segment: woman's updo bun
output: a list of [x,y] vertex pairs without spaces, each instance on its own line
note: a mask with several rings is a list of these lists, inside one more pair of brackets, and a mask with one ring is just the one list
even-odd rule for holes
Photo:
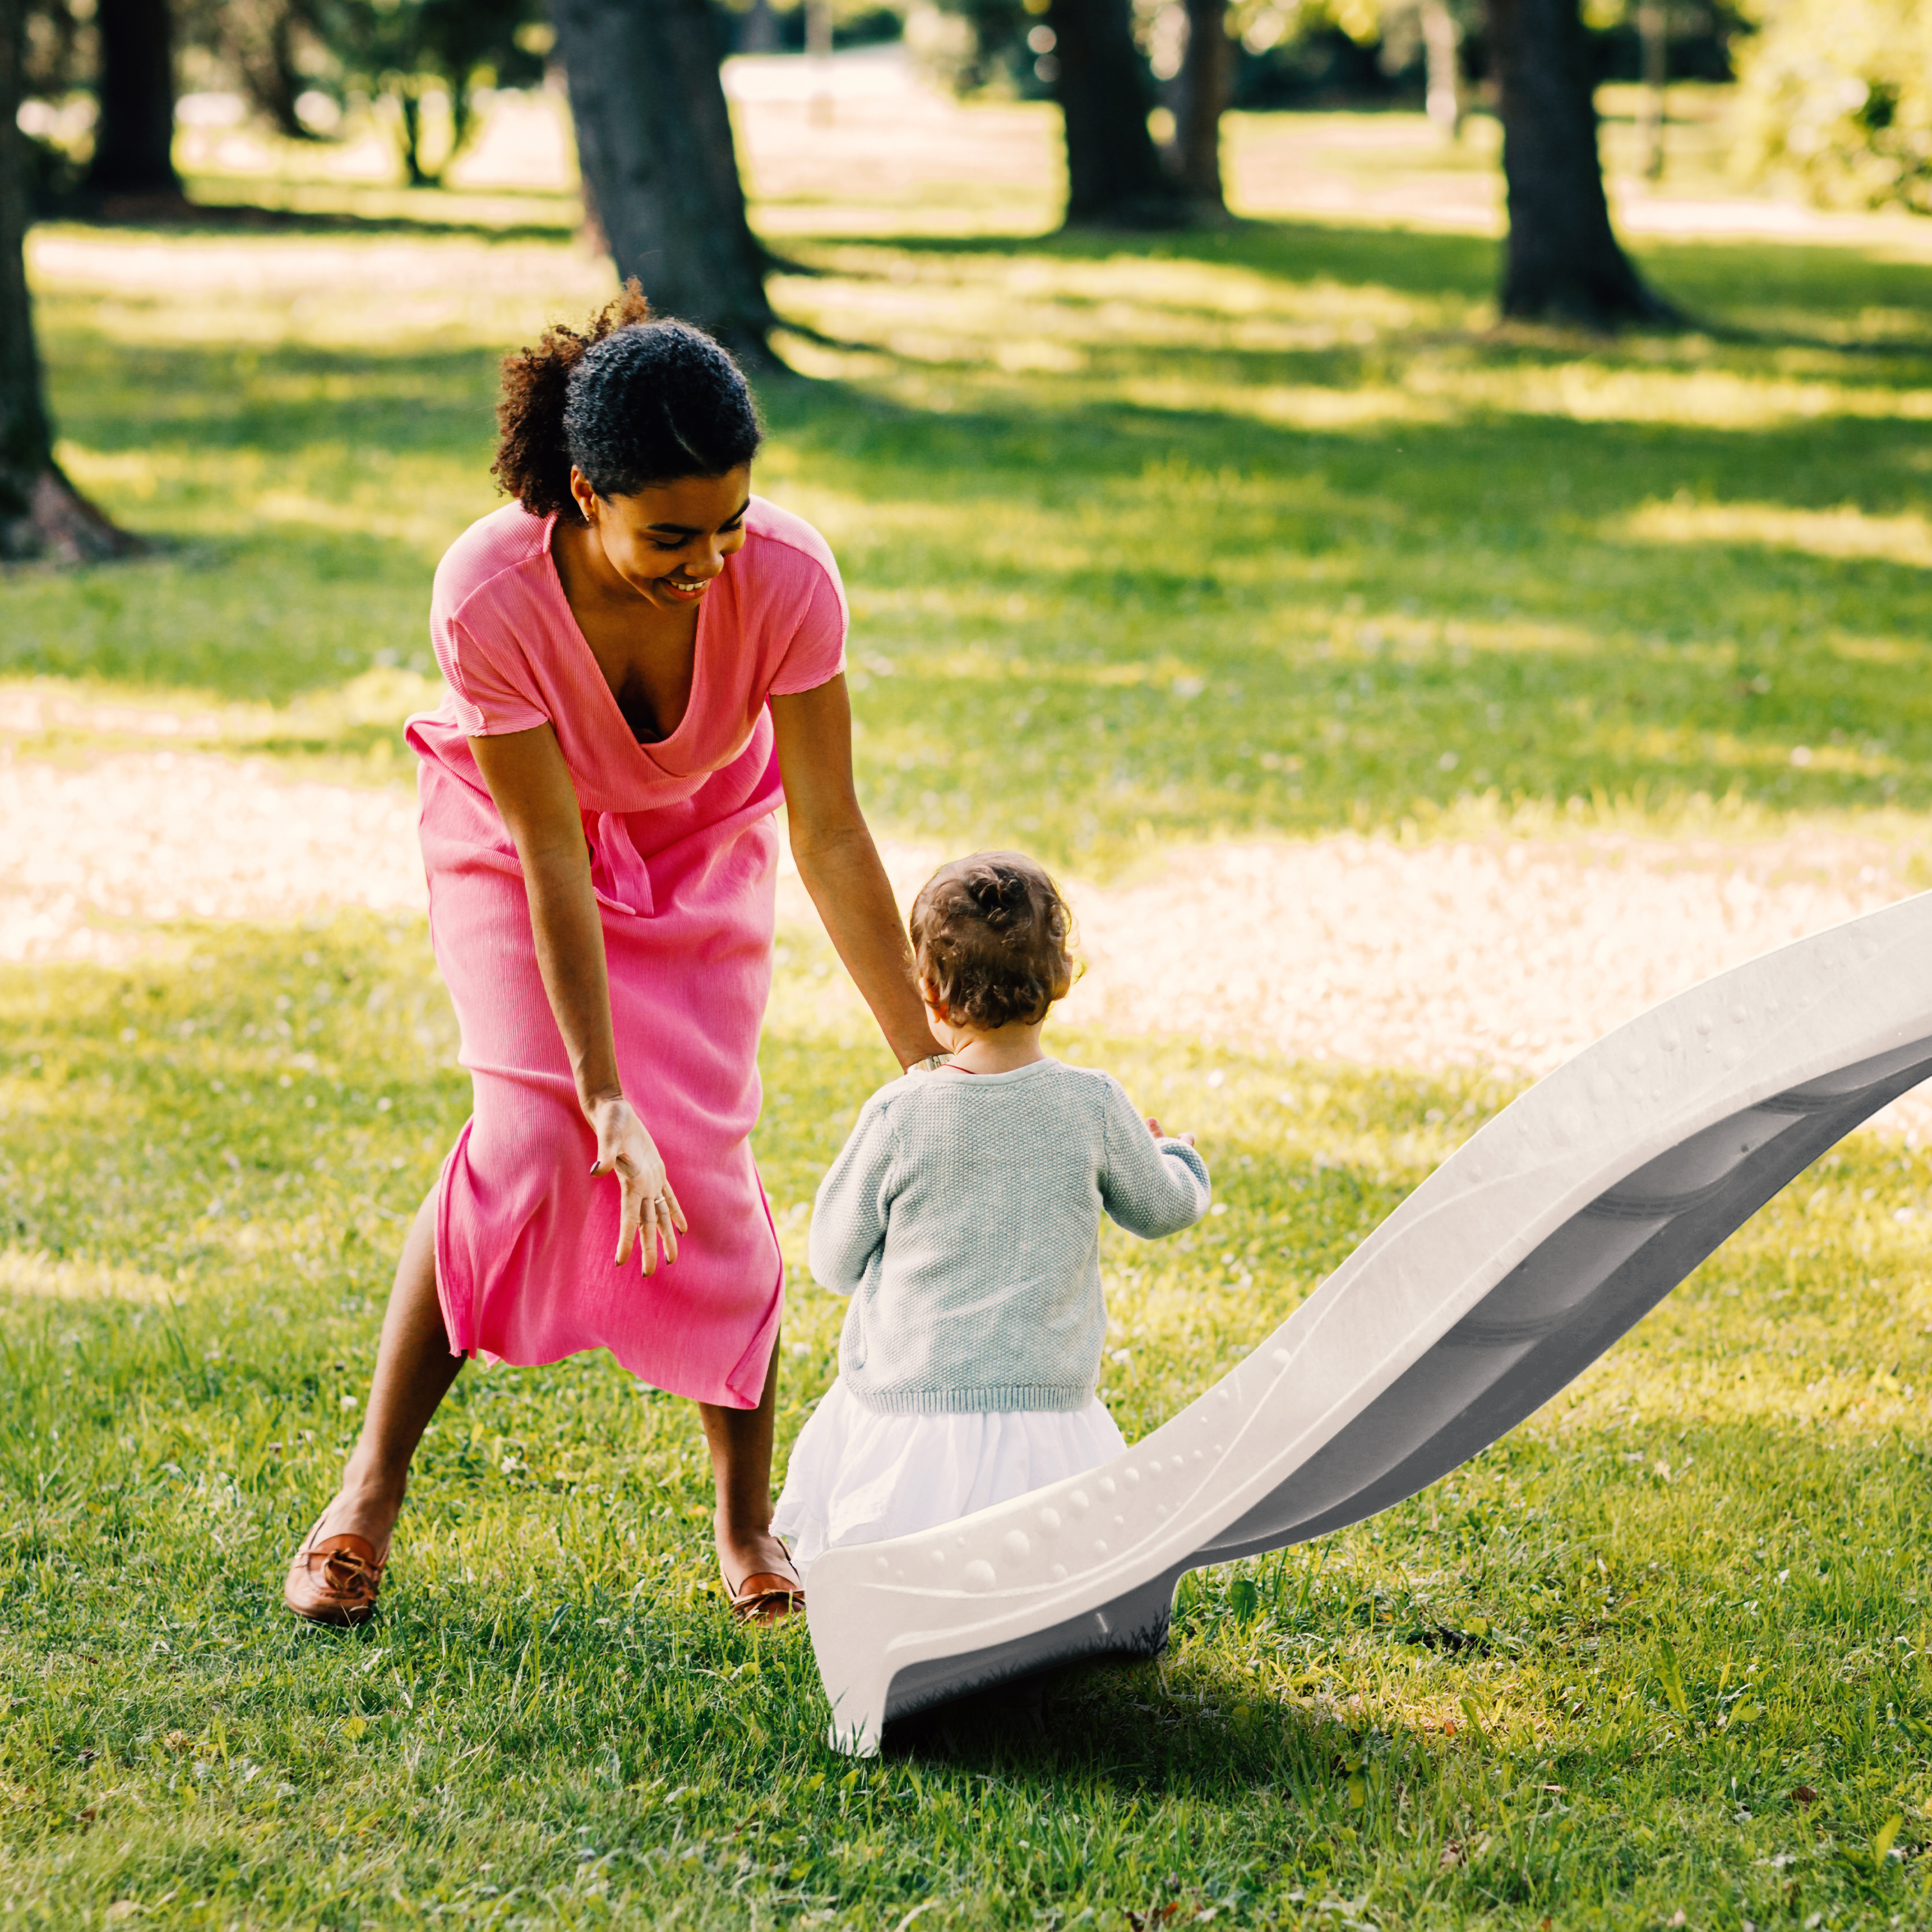
[[763,438],[755,404],[743,375],[727,350],[701,331],[673,319],[655,320],[635,280],[579,330],[559,323],[546,330],[536,346],[505,357],[498,417],[500,440],[492,470],[501,486],[532,514],[576,514],[569,488],[572,466],[581,470],[600,496],[621,496],[688,476],[718,476],[752,460]]

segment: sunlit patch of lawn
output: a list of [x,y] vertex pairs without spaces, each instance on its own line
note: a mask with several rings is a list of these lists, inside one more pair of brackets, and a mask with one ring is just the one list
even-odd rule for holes
[[[946,1925],[1118,1924],[1168,1904],[1228,1923],[1582,1924],[1910,1922],[1922,1907],[1932,1771],[1923,1393],[1932,1372],[1932,1283],[1923,1256],[1932,1160],[1862,1136],[1827,1157],[1559,1400],[1497,1447],[1396,1510],[1317,1545],[1194,1578],[1159,1664],[1070,1672],[1050,1686],[1045,1733],[996,1698],[877,1764],[835,1758],[802,1634],[734,1631],[711,1588],[704,1456],[687,1406],[640,1390],[605,1358],[465,1373],[426,1440],[382,1616],[349,1636],[293,1628],[275,1601],[285,1554],[325,1496],[358,1420],[394,1246],[466,1108],[447,1009],[419,926],[356,920],[286,935],[184,932],[180,963],[0,974],[0,1696],[6,1896],[23,1926],[94,1924],[118,1900],[158,1926],[401,1924],[448,1915],[501,1923],[897,1925],[920,1904]],[[1108,1238],[1108,1398],[1131,1438],[1172,1413],[1280,1320],[1409,1188],[1509,1096],[1480,1079],[1430,1082],[1192,1048],[1070,1036],[1059,1051],[1117,1070],[1143,1105],[1200,1132],[1225,1211],[1165,1244]],[[809,1191],[884,1058],[824,986],[822,946],[792,935],[764,1058],[768,1107],[758,1144],[793,1265],[781,1406],[781,1450],[831,1376],[841,1304],[800,1271]]]
[[[1922,422],[1932,404],[1932,338],[1865,322],[1922,307],[1932,266],[1850,246],[1671,244],[1652,251],[1658,277],[1712,320],[1712,334],[1606,341],[1487,328],[1493,247],[1483,238],[1304,223],[1165,238],[793,236],[787,245],[816,273],[779,279],[779,304],[835,340],[789,344],[821,380],[771,380],[764,488],[820,523],[838,548],[852,598],[862,782],[882,830],[953,843],[1016,842],[1102,873],[1151,842],[1359,826],[1502,824],[1569,807],[1668,830],[1722,811],[1766,818],[1932,803]],[[289,704],[386,663],[425,671],[428,576],[443,544],[495,500],[487,474],[494,353],[607,285],[577,244],[429,227],[412,236],[321,225],[281,233],[129,234],[124,284],[84,230],[51,232],[39,273],[56,398],[75,474],[158,544],[153,559],[108,572],[10,577],[0,668]],[[272,733],[292,751],[328,751],[308,728]]]

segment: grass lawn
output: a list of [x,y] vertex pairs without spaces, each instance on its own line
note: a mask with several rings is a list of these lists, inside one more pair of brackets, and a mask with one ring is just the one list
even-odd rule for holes
[[[1400,1509],[1314,1546],[1193,1580],[1164,1660],[1058,1679],[1044,1739],[994,1706],[911,1754],[856,1766],[832,1756],[804,1634],[734,1630],[712,1587],[703,1450],[686,1405],[642,1393],[605,1358],[465,1375],[427,1440],[383,1616],[350,1636],[294,1628],[274,1599],[286,1553],[328,1491],[354,1428],[394,1245],[465,1108],[446,1009],[418,927],[345,922],[325,932],[209,939],[181,964],[0,976],[0,1192],[12,1221],[0,1384],[2,1924],[51,1928],[128,1921],[182,1926],[830,1923],[892,1928],[910,1911],[956,1926],[1195,1922],[1612,1924],[1922,1922],[1932,1690],[1924,1576],[1932,1293],[1921,1259],[1932,1162],[1864,1138],[1805,1178],[1565,1396],[1487,1454]],[[1500,1098],[1493,1090],[1080,1038],[1060,1042],[1199,1128],[1226,1207],[1197,1236],[1152,1246],[1110,1238],[1111,1400],[1130,1438],[1162,1418],[1280,1318]],[[883,1064],[872,1043],[818,1029],[794,983],[773,1016],[760,1150],[796,1262],[808,1190]],[[803,1285],[787,1328],[782,1441],[830,1378],[840,1304]]]
[[[382,1616],[349,1635],[292,1628],[277,1599],[286,1553],[327,1495],[358,1418],[396,1242],[466,1109],[450,1017],[419,923],[346,919],[304,931],[194,931],[132,966],[0,970],[0,1928],[847,1924],[870,1928],[1232,1924],[1839,1928],[1932,1922],[1932,1642],[1924,1390],[1932,1378],[1932,1157],[1860,1136],[1799,1180],[1564,1396],[1455,1476],[1354,1531],[1190,1581],[1162,1660],[1057,1678],[1042,1736],[998,1699],[880,1762],[833,1757],[804,1634],[736,1630],[712,1589],[704,1455],[688,1406],[639,1390],[607,1359],[464,1374],[426,1442]],[[1096,872],[1197,836],[1625,822],[1656,830],[1880,814],[1916,832],[1932,802],[1924,418],[1932,412],[1932,265],[1904,246],[1672,242],[1645,263],[1709,332],[1611,343],[1490,328],[1492,244],[1466,236],[1304,221],[1148,244],[854,230],[786,202],[780,305],[846,347],[793,344],[813,380],[771,382],[763,487],[828,531],[852,591],[862,786],[882,830],[959,844],[1010,840]],[[352,226],[320,208],[274,231],[40,230],[35,267],[55,400],[74,474],[158,547],[131,567],[0,580],[0,674],[212,701],[208,741],[394,782],[397,718],[423,693],[428,571],[448,538],[484,509],[494,355],[608,284],[554,216]],[[1492,1082],[1280,1063],[1167,1040],[1058,1040],[1202,1140],[1226,1212],[1164,1245],[1109,1238],[1110,1400],[1131,1439],[1280,1321],[1508,1091]],[[798,1280],[786,1333],[781,1450],[830,1378],[840,1309],[800,1268],[811,1190],[885,1058],[812,997],[824,950],[790,934],[766,1043],[760,1155]],[[91,756],[78,726],[18,752]]]

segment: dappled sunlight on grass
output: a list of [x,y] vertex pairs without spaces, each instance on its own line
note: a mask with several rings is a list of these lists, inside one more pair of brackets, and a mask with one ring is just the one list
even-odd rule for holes
[[[1831,346],[1832,330],[1922,286],[1932,268],[1843,248],[1729,244],[1709,287],[1748,328],[1760,298],[1808,320],[1804,340],[1729,334],[1604,340],[1484,328],[1492,253],[1478,239],[1302,222],[1178,237],[794,237],[812,275],[780,278],[778,302],[832,340],[790,340],[818,382],[770,380],[760,487],[826,530],[851,594],[861,785],[874,822],[900,838],[1024,844],[1098,875],[1173,838],[1510,820],[1586,804],[1668,829],[1706,813],[1854,812],[1932,805],[1932,704],[1918,669],[1932,613],[1922,563],[1923,452],[1913,411],[1932,405],[1932,360],[1895,334],[1856,356]],[[496,500],[488,475],[494,352],[608,288],[608,272],[574,243],[322,229],[305,233],[43,232],[38,269],[65,455],[78,479],[158,544],[154,558],[111,572],[14,578],[1,669],[172,688],[284,706],[386,662],[425,674],[428,576],[446,542]],[[366,760],[380,724],[344,716],[335,750]],[[1669,266],[1694,294],[1712,257],[1673,243]],[[321,756],[317,722],[286,748]]]
[[1922,569],[1932,566],[1932,520],[1922,513],[1870,515],[1851,503],[1828,510],[1797,510],[1774,502],[1699,502],[1689,500],[1646,504],[1622,520],[1618,536],[1659,544],[1737,545],[1792,550],[1817,556],[1873,558]]

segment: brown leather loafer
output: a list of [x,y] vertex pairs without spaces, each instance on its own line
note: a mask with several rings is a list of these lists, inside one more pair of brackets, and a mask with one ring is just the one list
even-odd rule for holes
[[338,1533],[318,1538],[320,1516],[304,1539],[291,1564],[284,1587],[284,1602],[296,1616],[310,1622],[350,1627],[364,1622],[374,1610],[388,1556],[386,1550],[380,1555],[364,1538],[352,1534]]
[[[720,1577],[726,1588],[731,1616],[740,1623],[774,1624],[794,1613],[803,1613],[806,1602],[804,1587],[793,1565],[794,1574],[790,1578],[778,1573],[761,1572],[746,1576],[734,1588],[721,1568]],[[783,1538],[776,1539],[790,1564],[790,1552]]]
[[[729,1608],[734,1619],[741,1623],[773,1624],[789,1616],[803,1611],[806,1600],[803,1587],[794,1579],[788,1579],[774,1573],[758,1573],[746,1577],[730,1595]],[[729,1580],[721,1573],[721,1579],[730,1591]]]

